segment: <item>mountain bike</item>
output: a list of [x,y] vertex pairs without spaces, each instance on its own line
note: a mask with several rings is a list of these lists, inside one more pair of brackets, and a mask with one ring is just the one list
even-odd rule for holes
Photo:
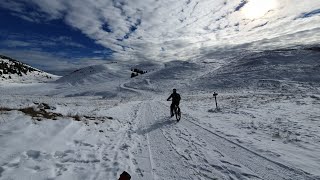
[[[173,108],[173,113],[174,115],[172,116],[175,116],[177,121],[179,122],[181,118],[181,111],[179,105],[175,105],[174,110]],[[173,101],[171,100],[166,100],[169,101]],[[170,110],[171,112],[171,109]]]

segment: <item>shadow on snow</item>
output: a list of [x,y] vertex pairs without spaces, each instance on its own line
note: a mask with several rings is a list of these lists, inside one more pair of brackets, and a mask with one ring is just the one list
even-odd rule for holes
[[164,119],[160,121],[158,121],[148,127],[142,128],[137,130],[136,133],[140,135],[144,135],[155,130],[160,129],[166,126],[173,124],[177,122],[176,120],[173,120],[165,118],[166,119]]

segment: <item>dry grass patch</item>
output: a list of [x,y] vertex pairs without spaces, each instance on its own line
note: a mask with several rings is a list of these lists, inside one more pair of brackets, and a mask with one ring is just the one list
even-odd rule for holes
[[18,110],[34,118],[44,118],[48,119],[57,120],[58,117],[63,117],[63,115],[59,113],[47,112],[46,110],[42,109],[37,110],[32,107],[29,107],[21,109]]
[[15,110],[13,109],[4,107],[0,107],[0,112],[5,112]]
[[64,115],[60,113],[56,113],[47,111],[49,108],[49,110],[52,109],[48,104],[42,103],[34,103],[38,106],[36,107],[29,107],[23,108],[17,109],[19,108],[14,108],[0,107],[0,112],[17,111],[23,112],[24,114],[29,116],[38,121],[40,121],[43,119],[47,119],[56,120],[60,117],[72,118],[73,119],[76,121],[82,121],[84,118],[84,122],[88,125],[89,124],[88,120],[96,121],[95,125],[96,124],[100,124],[97,122],[99,121],[103,123],[108,119],[112,121],[113,117],[105,116],[107,117],[98,117],[84,116],[68,114],[69,115]]

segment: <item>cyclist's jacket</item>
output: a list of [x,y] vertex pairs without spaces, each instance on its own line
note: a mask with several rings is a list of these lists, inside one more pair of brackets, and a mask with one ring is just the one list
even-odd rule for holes
[[171,100],[169,99],[172,98],[172,103],[175,104],[179,104],[179,103],[181,99],[180,94],[176,93],[172,93],[167,100]]

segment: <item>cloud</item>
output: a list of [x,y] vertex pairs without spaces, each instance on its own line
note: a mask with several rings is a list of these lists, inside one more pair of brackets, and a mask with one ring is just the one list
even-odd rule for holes
[[55,36],[49,37],[40,35],[28,34],[28,36],[25,36],[25,34],[14,34],[9,32],[1,31],[0,32],[1,33],[5,34],[4,35],[0,35],[0,38],[7,39],[0,42],[0,45],[3,47],[13,48],[22,47],[36,48],[55,47],[59,47],[63,46],[68,47],[82,48],[86,48],[84,45],[76,42],[70,37],[64,36]]
[[2,45],[12,48],[13,47],[30,47],[31,45],[31,43],[23,41],[15,40],[4,40],[6,41],[2,41],[1,44]]
[[[203,53],[202,49],[212,49],[227,46],[235,46],[248,43],[263,48],[282,46],[290,44],[308,44],[312,39],[312,43],[320,43],[319,35],[320,13],[320,0],[303,1],[299,0],[273,0],[277,3],[269,9],[264,9],[263,14],[256,15],[255,12],[260,12],[261,4],[267,4],[269,0],[260,0],[260,6],[257,0],[236,0],[232,1],[218,0],[203,0],[199,1],[193,0],[116,0],[75,0],[71,1],[59,0],[18,0],[14,1],[2,0],[0,6],[10,10],[17,16],[30,21],[38,22],[46,22],[56,19],[60,19],[73,28],[79,30],[97,43],[114,51],[114,58],[121,60],[135,60],[140,59],[165,61],[175,59],[187,60]],[[78,46],[70,42],[69,45]]]
[[49,71],[64,71],[66,70],[70,72],[70,71],[84,67],[96,64],[103,64],[107,62],[109,60],[104,59],[99,56],[100,57],[83,57],[77,58],[77,62],[73,59],[68,58],[64,57],[60,54],[41,51],[41,49],[16,50],[6,49],[0,49],[0,54],[2,54],[13,58],[23,62],[24,63],[29,64],[42,70]]

